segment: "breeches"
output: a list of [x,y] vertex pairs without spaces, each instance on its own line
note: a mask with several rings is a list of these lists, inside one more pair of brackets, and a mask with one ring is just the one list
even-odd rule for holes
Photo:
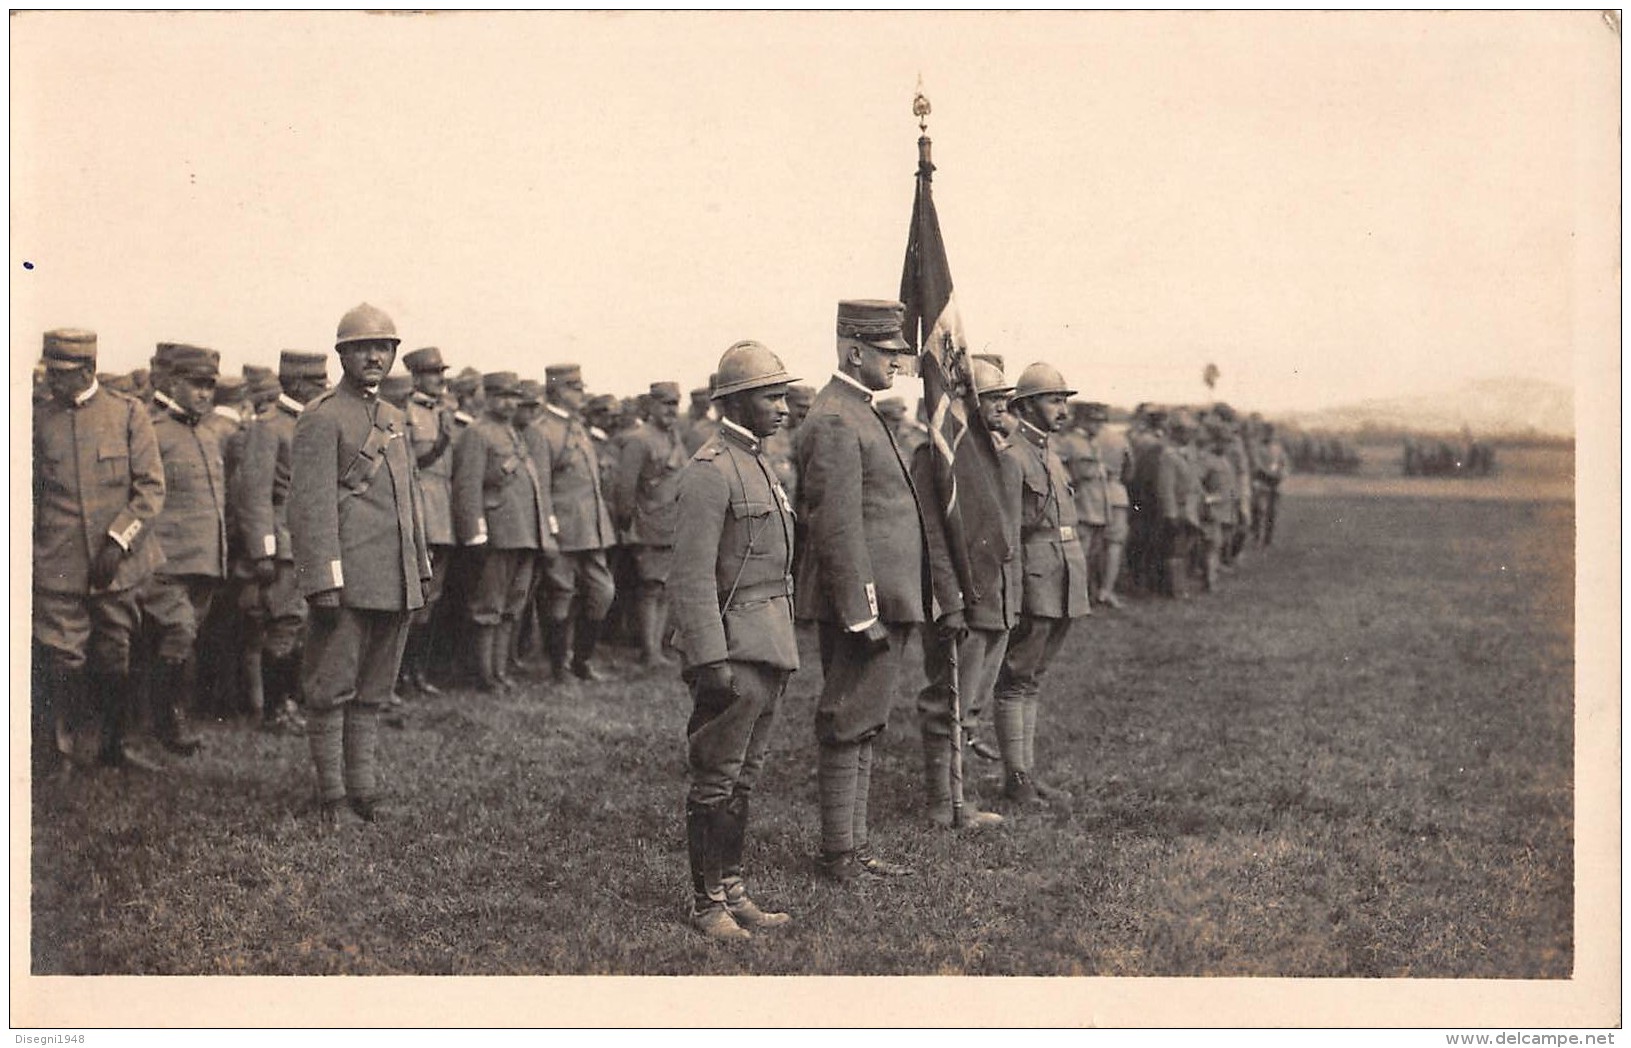
[[1009,634],[1006,654],[996,684],[997,701],[1033,697],[1039,693],[1041,679],[1065,640],[1072,620],[1065,618],[1045,618],[1023,615],[1020,622]]
[[[969,629],[963,640],[957,644],[957,694],[961,711],[961,720],[964,724],[975,722],[990,700],[1009,640],[1009,631],[1002,630]],[[917,705],[922,735],[943,738],[950,738],[952,722],[952,668],[945,656],[945,650],[933,629],[925,627],[923,644],[928,685],[919,692]]]
[[132,639],[139,625],[140,614],[134,589],[92,594],[64,594],[35,589],[33,593],[32,631],[34,639],[65,669],[77,671],[85,668],[120,675],[128,672]]
[[694,706],[687,728],[688,803],[711,806],[728,800],[734,793],[746,795],[752,791],[764,762],[777,709],[791,672],[760,663],[732,662],[733,694],[727,697],[701,696],[693,682],[691,690]]
[[531,588],[538,555],[535,549],[487,549],[482,556],[481,564],[468,598],[468,613],[472,621],[482,625],[495,625],[505,619],[518,618],[525,605]]
[[206,576],[153,574],[137,589],[137,599],[144,621],[151,624],[157,636],[157,654],[161,659],[174,662],[184,661],[192,656],[200,622],[206,617],[221,580]]
[[581,597],[583,614],[589,619],[595,621],[604,619],[610,607],[615,591],[613,578],[608,567],[604,549],[584,551],[552,553],[544,558],[543,584],[547,597],[549,617],[555,620],[565,619],[570,615],[574,596]]
[[302,684],[308,706],[320,709],[334,708],[353,701],[381,706],[389,700],[400,665],[406,638],[409,617],[407,612],[312,607],[302,666]]
[[239,595],[239,605],[250,625],[250,644],[273,658],[285,658],[299,646],[307,615],[307,604],[299,592],[295,569],[292,561],[276,561],[276,574],[272,582],[262,586],[251,581],[244,583]]
[[660,585],[665,583],[672,562],[673,548],[669,546],[637,546],[632,548],[636,576],[640,583],[648,585]]
[[816,733],[818,741],[825,744],[853,744],[872,738],[885,728],[893,702],[901,660],[915,624],[883,623],[888,632],[888,648],[882,652],[868,653],[868,645],[859,636],[834,623],[820,622],[819,641],[824,680],[816,711]]

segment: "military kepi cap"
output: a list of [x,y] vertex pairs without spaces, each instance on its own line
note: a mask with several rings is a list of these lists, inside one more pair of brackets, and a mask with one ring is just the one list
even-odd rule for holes
[[171,376],[200,379],[213,379],[219,376],[219,353],[214,350],[186,344],[166,344],[169,351],[164,362]]
[[648,395],[651,400],[676,405],[680,402],[680,388],[678,382],[652,382],[650,386]]
[[411,352],[403,356],[403,363],[409,372],[446,371],[448,366],[444,362],[438,347],[425,347]]
[[521,399],[520,403],[524,406],[535,406],[542,403],[544,394],[542,384],[534,380],[522,379],[517,386]]
[[80,329],[56,329],[45,333],[43,340],[43,354],[46,367],[61,370],[85,367],[94,369],[97,358],[97,335],[92,331]]
[[581,367],[577,364],[552,364],[546,366],[545,373],[546,387],[552,387],[573,382],[582,383]]
[[327,358],[324,354],[285,350],[280,353],[278,377],[283,380],[310,378],[327,379]]
[[482,380],[483,389],[488,394],[520,394],[520,380],[517,373],[510,371],[484,373]]
[[245,364],[243,368],[246,395],[249,400],[256,401],[282,391],[276,372],[267,367]]
[[839,302],[837,314],[837,334],[842,337],[858,339],[879,348],[903,352],[914,352],[911,346],[902,336],[905,307],[898,301],[886,300],[845,300]]

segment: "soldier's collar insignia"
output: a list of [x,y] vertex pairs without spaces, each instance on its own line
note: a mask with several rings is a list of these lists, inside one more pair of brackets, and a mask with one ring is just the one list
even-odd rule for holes
[[285,393],[280,393],[277,402],[278,407],[290,414],[297,416],[304,411],[305,406]]
[[840,381],[852,389],[867,403],[871,403],[874,398],[874,392],[852,377],[841,371],[833,371],[833,378]]

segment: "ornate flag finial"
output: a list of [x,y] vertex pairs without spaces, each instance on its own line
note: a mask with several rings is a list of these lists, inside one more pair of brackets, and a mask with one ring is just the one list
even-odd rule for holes
[[927,118],[931,111],[930,102],[924,94],[921,74],[919,74],[912,109],[913,115],[919,118],[920,131],[926,132],[926,126]]

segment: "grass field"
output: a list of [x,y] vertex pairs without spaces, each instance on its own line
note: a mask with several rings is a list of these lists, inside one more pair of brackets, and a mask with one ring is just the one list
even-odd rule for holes
[[[228,724],[205,726],[209,749],[163,778],[88,772],[45,787],[33,797],[33,973],[172,974],[863,974],[1204,975],[1567,978],[1573,964],[1573,509],[1569,499],[1543,498],[1506,459],[1501,478],[1409,487],[1373,464],[1358,478],[1296,478],[1285,500],[1277,546],[1247,559],[1216,594],[1183,604],[1142,600],[1078,623],[1045,688],[1039,767],[1077,797],[1072,811],[1018,816],[986,837],[954,836],[922,824],[919,748],[905,688],[882,746],[873,788],[874,840],[885,854],[917,865],[918,877],[845,889],[817,881],[813,701],[820,673],[813,649],[788,694],[756,805],[748,864],[757,896],[794,914],[796,924],[734,950],[702,942],[683,923],[688,890],[682,835],[682,734],[688,703],[672,674],[495,700],[460,693],[418,702],[381,741],[391,797],[380,824],[349,822],[337,837],[317,838],[305,742]],[[971,764],[988,798],[997,784],[992,764]],[[1529,467],[1567,493],[1553,459]]]

